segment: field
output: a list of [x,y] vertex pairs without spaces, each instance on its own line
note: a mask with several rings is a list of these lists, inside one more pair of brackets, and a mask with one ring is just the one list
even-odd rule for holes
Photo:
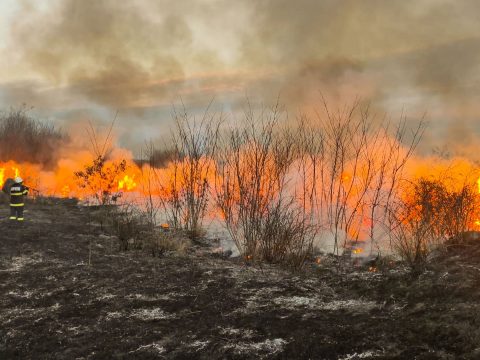
[[90,220],[89,209],[65,200],[52,200],[27,205],[26,222],[22,225],[7,223],[8,209],[5,204],[0,211],[0,358],[63,359],[90,358],[246,359],[480,359],[480,242],[473,240],[465,245],[447,247],[447,252],[432,254],[426,272],[413,276],[402,264],[391,262],[379,265],[372,271],[365,265],[354,266],[348,260],[326,255],[310,262],[302,272],[292,272],[278,266],[249,264],[238,258],[228,258],[212,251],[217,245],[214,240],[203,239],[197,242],[184,254],[167,253],[160,257],[153,257],[142,250],[120,252],[115,238],[103,232],[98,224]]

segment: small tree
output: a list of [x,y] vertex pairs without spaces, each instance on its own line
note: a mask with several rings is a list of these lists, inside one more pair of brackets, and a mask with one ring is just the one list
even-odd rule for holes
[[88,190],[94,197],[101,206],[107,205],[116,200],[118,196],[116,192],[120,180],[127,168],[127,163],[125,159],[114,161],[109,161],[108,157],[112,149],[110,139],[112,131],[117,115],[117,113],[110,126],[104,141],[100,143],[97,133],[90,122],[87,131],[89,139],[92,145],[92,151],[94,158],[91,164],[86,164],[83,170],[74,172],[75,177],[77,178],[79,187]]

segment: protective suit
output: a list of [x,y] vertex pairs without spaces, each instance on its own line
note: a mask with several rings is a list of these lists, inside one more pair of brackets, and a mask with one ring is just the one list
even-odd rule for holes
[[10,188],[10,220],[24,221],[24,197],[28,194],[29,188],[23,185],[23,181],[21,178],[17,177],[14,184]]

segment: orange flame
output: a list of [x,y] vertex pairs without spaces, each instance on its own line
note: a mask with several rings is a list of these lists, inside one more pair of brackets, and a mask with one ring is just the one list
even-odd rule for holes
[[70,191],[70,187],[67,185],[65,185],[62,189],[61,193],[62,197],[67,198],[65,197],[69,197]]
[[164,230],[169,230],[170,226],[168,223],[163,223],[159,226]]
[[[60,160],[55,170],[45,170],[39,165],[27,163],[18,163],[14,161],[0,162],[0,188],[8,178],[14,179],[19,176],[23,178],[26,185],[39,191],[40,195],[51,196],[55,196],[65,198],[71,197],[86,198],[91,195],[91,190],[86,188],[84,189],[79,186],[78,179],[75,178],[74,172],[82,169],[86,163],[90,163],[88,156],[78,156],[78,158]],[[130,159],[129,159],[127,169],[116,182],[114,189],[115,191],[128,192],[136,190],[137,184],[134,180],[141,171]]]
[[[480,176],[477,180],[477,191],[480,196]],[[480,228],[480,219],[477,219],[474,223],[474,225]]]
[[125,175],[123,179],[119,180],[118,185],[118,190],[125,190],[130,191],[136,188],[137,186],[136,182],[134,182],[135,175],[129,176],[130,175]]
[[6,179],[11,178],[13,179],[21,175],[21,173],[20,166],[12,161],[7,162],[9,163],[3,163],[5,164],[0,163],[0,188],[5,183]]
[[[39,165],[27,163],[18,163],[14,161],[0,162],[0,186],[4,185],[5,179],[20,176],[24,178],[26,185],[39,190],[41,195],[86,198],[90,195],[88,189],[81,189],[72,173],[83,169],[85,164],[92,162],[91,154],[85,151],[70,154],[69,157],[61,159],[54,170],[45,170]],[[170,163],[162,169],[153,169],[144,164],[142,169],[124,152],[114,158],[127,158],[127,169],[114,180],[112,191],[147,193],[152,191],[155,196],[166,198],[182,192],[181,183],[188,183],[188,175],[192,172],[187,159],[174,163]],[[358,206],[355,202],[361,195],[362,185],[371,175],[367,166],[347,164],[343,172],[336,175],[332,182],[336,184],[340,183],[339,192],[348,192],[352,195],[348,206]],[[441,174],[452,167],[450,162],[444,162],[440,159],[420,158],[413,158],[411,162],[405,171],[405,177],[413,180],[430,176],[440,178]],[[477,169],[472,163],[464,159],[456,159],[454,172],[459,174],[457,178],[448,176],[448,188],[455,189],[464,184],[465,176],[460,174],[469,174],[468,183],[478,194],[480,201],[480,176],[471,170]],[[220,178],[215,169],[215,160],[206,157],[202,162],[200,177],[202,181],[193,183],[194,191],[201,192],[206,183],[212,188],[220,185],[227,180],[238,186],[236,177],[226,178]],[[360,208],[358,212],[359,216],[354,220],[348,235],[350,239],[367,240],[368,234],[360,229],[368,228],[375,222],[364,209]],[[277,183],[272,180],[276,165],[272,156],[269,156],[260,180],[260,201],[267,192],[278,192]],[[254,156],[252,150],[246,150],[240,154],[239,166],[242,174],[249,175],[249,168]],[[295,195],[306,207],[311,206],[307,200],[302,202],[302,188],[293,188]],[[475,216],[474,220],[469,225],[473,228],[480,228],[480,217]],[[317,179],[318,183],[309,185],[318,189],[330,185]],[[352,254],[361,254],[364,250],[360,248],[352,249]],[[236,201],[240,195],[238,191],[234,191],[232,201]],[[399,196],[408,197],[408,189]],[[292,177],[291,182],[295,186],[296,177]],[[219,211],[215,208],[212,212]]]

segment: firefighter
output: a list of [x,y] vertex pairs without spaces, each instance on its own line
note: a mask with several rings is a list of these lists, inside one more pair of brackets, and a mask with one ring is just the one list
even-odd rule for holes
[[17,177],[14,179],[15,183],[10,187],[10,220],[16,220],[20,222],[24,220],[24,214],[23,216],[24,208],[24,197],[28,194],[29,188],[23,185],[23,180],[21,177]]

